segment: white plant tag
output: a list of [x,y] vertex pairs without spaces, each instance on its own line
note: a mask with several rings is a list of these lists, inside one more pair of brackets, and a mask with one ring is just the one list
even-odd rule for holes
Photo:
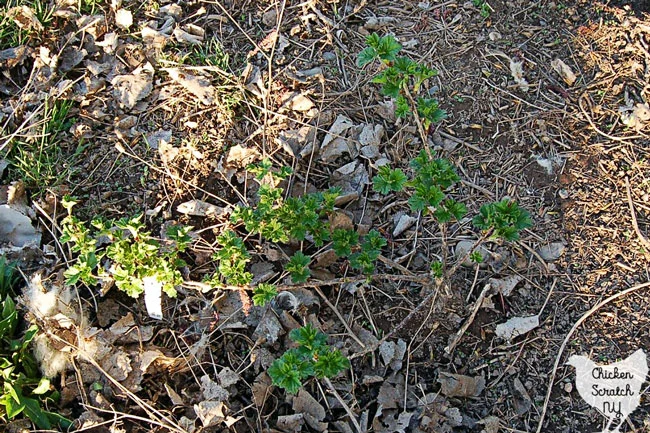
[[145,303],[149,316],[159,320],[163,318],[161,303],[162,291],[162,283],[158,281],[157,277],[153,276],[143,277]]

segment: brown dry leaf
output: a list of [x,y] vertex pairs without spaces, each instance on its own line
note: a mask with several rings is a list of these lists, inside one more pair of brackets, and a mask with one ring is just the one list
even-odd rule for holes
[[272,380],[264,370],[263,372],[256,377],[254,381],[251,389],[252,391],[253,401],[257,407],[263,407],[266,399],[271,393]]
[[384,135],[384,129],[383,125],[379,124],[375,125],[371,124],[365,124],[359,136],[359,142],[362,147],[369,146],[380,146]]
[[441,384],[441,393],[448,397],[477,397],[482,393],[485,387],[485,379],[480,376],[472,377],[464,375],[454,374],[445,372],[441,372],[437,381]]
[[558,58],[551,62],[552,67],[569,86],[573,86],[577,78],[575,74],[567,64]]
[[118,9],[115,13],[115,23],[117,27],[123,30],[128,30],[133,24],[133,15],[129,10],[125,9]]
[[406,433],[409,429],[409,425],[414,413],[410,412],[387,411],[382,417],[376,417],[373,421],[373,428],[376,433]]
[[261,156],[260,152],[254,148],[245,148],[238,144],[230,148],[230,149],[226,158],[226,166],[229,167],[240,168],[244,168],[259,159]]
[[329,162],[333,161],[345,153],[347,153],[353,158],[358,155],[357,142],[347,138],[347,131],[355,125],[351,121],[347,116],[339,115],[338,116],[321,143],[321,157],[325,162]]
[[119,312],[120,305],[114,300],[112,299],[106,299],[98,303],[97,314],[97,320],[100,327],[105,327],[109,325],[112,321],[120,317]]
[[223,215],[226,211],[226,209],[222,207],[211,204],[204,201],[198,200],[192,200],[182,203],[177,206],[177,211],[182,214],[193,216],[206,217],[206,216],[215,217]]
[[124,75],[118,75],[110,82],[114,87],[113,92],[115,99],[125,108],[129,110],[133,109],[137,103],[147,97],[151,92],[153,88],[153,68],[149,62],[143,67],[138,68],[130,74]]
[[314,268],[326,268],[333,264],[337,262],[339,258],[333,250],[329,249],[321,252],[313,256]]
[[184,72],[177,68],[166,68],[165,71],[167,71],[171,79],[178,83],[201,102],[205,105],[213,105],[217,99],[217,92],[208,79],[203,77],[194,75]]
[[529,84],[524,77],[523,62],[514,59],[510,59],[510,69],[511,75],[515,82],[523,92],[528,92],[530,87],[529,88]]
[[119,349],[115,349],[110,356],[103,358],[100,362],[101,367],[112,377],[119,382],[126,380],[129,374],[133,369],[131,365],[131,358],[127,353]]
[[16,210],[11,205],[0,205],[0,244],[7,243],[16,247],[25,247],[31,245],[40,246],[41,235],[34,227],[30,218],[22,213]]
[[164,386],[168,396],[174,406],[183,406],[184,402],[181,396],[166,383],[165,382]]
[[299,156],[304,157],[310,155],[313,148],[312,144],[313,144],[316,134],[316,127],[310,125],[306,125],[298,129],[282,131],[279,133],[275,140],[279,144],[290,154],[295,157]]
[[194,405],[194,410],[198,418],[201,420],[203,427],[210,427],[218,425],[225,420],[225,416],[224,412],[225,406],[223,402],[209,401],[203,401]]
[[34,30],[38,32],[43,31],[43,26],[32,9],[27,6],[23,5],[21,6],[17,6],[10,9],[6,12],[6,17],[14,22],[20,29],[29,30]]
[[208,375],[204,375],[200,378],[201,384],[201,391],[203,396],[206,400],[210,400],[218,402],[226,401],[230,395],[228,391],[223,387],[219,384],[211,379]]
[[104,34],[104,40],[94,43],[103,49],[106,54],[110,54],[114,52],[117,48],[119,41],[117,34],[113,32]]
[[171,144],[164,141],[160,141],[158,147],[158,152],[164,165],[168,165],[172,163],[175,158],[179,155],[180,151],[177,147],[175,147]]
[[171,34],[173,30],[174,21],[173,17],[169,17],[162,26],[158,27],[158,23],[155,21],[151,21],[144,26],[141,31],[141,35],[142,39],[147,46],[156,49],[163,49],[171,37]]
[[277,420],[277,428],[287,433],[293,433],[302,431],[302,427],[304,424],[304,418],[303,414],[293,414],[289,415],[279,416]]
[[383,409],[395,409],[403,406],[404,394],[404,390],[403,377],[399,376],[392,376],[381,385],[377,399],[377,403],[379,403]]
[[253,332],[253,339],[263,338],[267,343],[272,344],[276,342],[280,336],[285,333],[282,326],[275,313],[270,310],[266,310],[258,325]]
[[650,119],[650,106],[646,103],[637,103],[634,108],[629,107],[620,107],[619,111],[621,114],[621,120],[623,124],[630,128],[634,129],[638,132],[642,130],[647,124]]
[[329,220],[330,228],[332,231],[337,229],[352,230],[354,229],[354,225],[351,217],[345,212],[340,210],[336,210],[329,215]]
[[240,376],[234,371],[228,367],[224,367],[218,374],[219,381],[222,387],[226,388],[231,386],[235,384],[240,380]]
[[327,430],[327,423],[322,422],[326,415],[325,408],[313,398],[313,396],[303,389],[301,388],[296,397],[293,398],[292,407],[295,413],[303,414],[306,422],[310,427],[320,432]]
[[418,219],[413,217],[407,214],[401,214],[397,213],[395,217],[395,227],[392,233],[394,237],[398,236],[413,225]]
[[17,65],[22,64],[25,59],[33,52],[33,49],[25,45],[10,48],[0,51],[0,68],[7,69],[11,69]]
[[181,28],[174,28],[173,34],[176,39],[180,44],[197,45],[202,44],[205,37],[205,30],[195,25],[191,24],[187,24]]
[[490,416],[477,422],[478,424],[482,424],[486,427],[480,433],[498,433],[499,431],[501,421],[498,417],[494,416]]
[[492,278],[489,279],[489,283],[494,291],[494,293],[500,293],[504,296],[510,296],[510,295],[518,283],[523,280],[523,277],[519,275],[512,275],[507,277],[498,279]]
[[379,352],[383,361],[386,366],[390,366],[394,371],[399,371],[401,368],[403,359],[406,352],[407,345],[405,341],[401,339],[398,339],[397,343],[390,341],[386,341],[380,345]]
[[370,183],[369,175],[364,165],[358,161],[353,161],[336,170],[333,174],[331,180],[331,185],[340,187],[344,193],[355,192],[360,195],[361,195],[366,185]]
[[513,405],[517,414],[521,415],[529,411],[532,406],[532,401],[525,387],[521,381],[517,376],[513,382],[512,389]]

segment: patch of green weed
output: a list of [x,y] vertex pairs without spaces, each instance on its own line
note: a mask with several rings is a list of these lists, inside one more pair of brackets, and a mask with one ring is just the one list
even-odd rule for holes
[[73,123],[74,119],[70,118],[69,113],[74,101],[66,100],[46,100],[39,125],[30,132],[33,137],[16,139],[11,144],[11,149],[7,157],[10,164],[10,178],[23,180],[27,188],[36,195],[42,194],[45,189],[59,185],[68,180],[75,170],[74,165],[85,148],[84,143],[80,142],[72,154],[69,149],[64,149],[65,144],[63,139]]

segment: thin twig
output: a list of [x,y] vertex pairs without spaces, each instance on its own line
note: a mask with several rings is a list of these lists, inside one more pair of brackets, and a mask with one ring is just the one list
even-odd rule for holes
[[625,143],[632,144],[629,140],[640,138],[645,138],[639,135],[622,138],[610,135],[600,130],[594,123],[589,115],[584,108],[582,104],[582,100],[586,93],[578,97],[578,104],[581,111],[584,116],[593,129],[599,134],[611,140]]
[[451,354],[451,353],[459,342],[466,331],[473,322],[476,315],[481,307],[483,301],[491,286],[490,284],[486,284],[476,301],[474,305],[473,310],[470,316],[461,327],[457,333],[454,337],[451,343],[444,349],[447,354]]
[[611,296],[600,302],[585,313],[573,326],[566,336],[559,349],[550,378],[546,396],[544,402],[537,428],[536,433],[541,433],[545,416],[551,396],[553,385],[561,357],[570,339],[579,326],[590,316],[602,307],[610,302],[640,289],[650,286],[650,282],[646,282],[629,288]]
[[331,391],[339,402],[343,407],[350,418],[352,422],[358,433],[362,433],[361,427],[359,423],[351,409],[336,390],[333,385],[329,378],[325,377],[323,379]]
[[358,344],[365,349],[366,345],[358,338],[336,307],[332,304],[319,288],[320,287],[313,287],[314,289],[324,301],[336,315],[342,323],[346,329],[348,333],[355,341]]
[[627,199],[629,207],[632,220],[633,227],[639,239],[646,248],[650,251],[650,241],[644,236],[639,227],[638,224],[635,211],[634,206],[631,195],[629,179],[627,176],[625,179],[626,185]]

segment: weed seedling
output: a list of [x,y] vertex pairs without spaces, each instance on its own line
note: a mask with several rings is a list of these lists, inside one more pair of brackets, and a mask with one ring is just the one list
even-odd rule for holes
[[116,286],[130,296],[136,298],[144,291],[144,277],[155,277],[162,285],[162,290],[170,297],[176,297],[176,287],[184,283],[179,269],[187,265],[178,255],[187,249],[191,242],[189,235],[190,227],[171,226],[167,232],[168,240],[161,241],[151,236],[141,221],[141,216],[108,221],[94,219],[88,226],[73,215],[71,211],[75,202],[68,198],[63,200],[69,214],[62,222],[62,231],[61,242],[70,244],[72,252],[77,253],[76,262],[64,272],[67,285],[73,285],[80,282],[89,286],[95,285],[103,281],[114,280]]
[[291,394],[297,393],[305,379],[314,376],[318,378],[332,378],[349,367],[349,360],[338,350],[327,345],[327,336],[310,325],[292,330],[289,335],[298,347],[287,351],[279,358],[275,360],[269,368],[268,373],[274,384],[284,389]]

